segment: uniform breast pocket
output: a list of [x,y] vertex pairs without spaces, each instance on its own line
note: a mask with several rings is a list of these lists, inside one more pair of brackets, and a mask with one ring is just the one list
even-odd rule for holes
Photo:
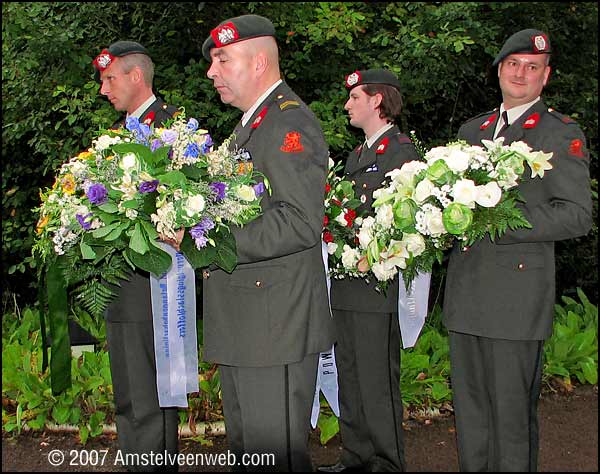
[[496,254],[496,262],[498,266],[518,272],[525,272],[527,271],[544,269],[546,262],[544,254],[541,252],[520,252],[513,250],[505,249],[497,249]]
[[230,283],[232,287],[242,288],[248,290],[265,290],[290,280],[289,273],[285,267],[281,266],[266,266],[262,267],[242,268],[237,269],[231,274]]

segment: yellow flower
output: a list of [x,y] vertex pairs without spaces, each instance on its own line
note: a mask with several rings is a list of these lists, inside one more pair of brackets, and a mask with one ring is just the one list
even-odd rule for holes
[[114,159],[114,155],[109,155],[111,156],[107,156],[105,159],[105,160],[110,161]]
[[79,153],[77,157],[80,160],[86,160],[91,158],[95,155],[91,152],[89,151],[84,151],[80,153]]
[[39,220],[37,225],[36,232],[39,234],[41,234],[43,230],[44,227],[48,224],[49,220],[49,216],[45,215],[47,216],[43,216],[43,218]]
[[73,175],[69,174],[68,174],[66,175],[65,175],[61,182],[62,190],[64,193],[69,194],[74,194],[76,186],[75,181]]

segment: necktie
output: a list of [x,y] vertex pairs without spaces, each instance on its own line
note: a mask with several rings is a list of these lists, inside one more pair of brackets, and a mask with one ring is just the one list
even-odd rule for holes
[[496,135],[496,137],[501,136],[509,126],[508,117],[507,111],[506,110],[502,112],[502,117],[503,123],[500,129]]

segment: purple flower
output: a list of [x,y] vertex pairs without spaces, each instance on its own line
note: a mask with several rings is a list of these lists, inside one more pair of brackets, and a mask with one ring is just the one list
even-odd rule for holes
[[206,246],[208,242],[208,238],[205,236],[203,235],[199,237],[195,239],[194,239],[196,247],[199,250],[205,247],[207,247]]
[[214,182],[209,184],[209,186],[214,193],[216,194],[215,201],[218,202],[222,201],[225,197],[225,193],[227,186],[228,185],[222,182]]
[[198,250],[205,247],[208,242],[207,232],[215,227],[215,223],[209,218],[205,217],[195,226],[191,228],[189,232],[191,237],[195,240],[195,244]]
[[140,125],[139,118],[132,116],[128,117],[127,116],[126,122],[125,120],[126,129],[132,132],[139,130]]
[[253,186],[256,197],[258,197],[264,193],[266,189],[264,183],[262,182],[259,183]]
[[193,238],[197,238],[204,235],[207,231],[211,230],[216,226],[213,220],[207,217],[205,217],[195,226],[190,229],[190,236]]
[[184,152],[184,157],[188,157],[197,158],[200,152],[200,149],[196,143],[191,143],[189,144],[188,144]]
[[186,129],[189,131],[193,132],[197,130],[199,125],[198,121],[194,118],[190,118],[186,126]]
[[103,184],[99,183],[94,183],[87,189],[86,195],[91,203],[98,205],[104,204],[107,200],[107,190]]
[[159,180],[153,180],[151,181],[146,181],[141,183],[139,187],[140,194],[141,193],[150,193],[156,191],[157,187],[159,183]]
[[205,154],[209,152],[211,147],[213,146],[213,141],[209,134],[208,136],[207,134],[207,138],[205,142],[202,146],[202,154]]
[[151,144],[151,151],[154,152],[154,151],[162,146],[162,142],[158,139],[154,139]]
[[162,132],[160,137],[163,142],[170,145],[174,143],[178,137],[178,133],[176,131],[167,129]]
[[144,139],[146,139],[151,133],[151,129],[149,125],[144,123],[143,123],[139,125],[139,130]]
[[76,218],[85,231],[90,230],[91,226],[91,222],[89,222],[89,217],[91,217],[93,213],[89,213],[84,216],[80,214],[76,214]]

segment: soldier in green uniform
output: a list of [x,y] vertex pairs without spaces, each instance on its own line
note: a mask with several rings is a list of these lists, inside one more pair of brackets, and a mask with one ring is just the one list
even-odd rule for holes
[[543,343],[552,333],[555,297],[554,241],[586,235],[592,224],[589,159],[584,136],[574,121],[550,108],[539,97],[549,78],[551,45],[548,36],[540,30],[526,29],[514,34],[508,39],[495,59],[503,101],[499,108],[471,119],[460,128],[458,136],[471,144],[481,145],[481,140],[503,136],[505,144],[524,140],[532,149],[553,153],[550,170],[540,179],[523,178],[518,189],[526,201],[521,210],[533,228],[509,231],[493,243],[487,238],[469,247],[454,247],[449,262],[444,300],[444,323],[450,334],[451,373],[460,468],[464,471],[537,471],[538,441],[537,402],[540,395]]
[[[164,408],[159,407],[157,388],[150,285],[149,274],[138,270],[133,273],[129,281],[123,281],[117,290],[117,297],[106,312],[106,327],[116,411],[116,422],[119,444],[123,454],[162,453],[166,452],[173,455],[178,452],[178,416],[176,407]],[[126,117],[138,117],[141,123],[161,125],[178,113],[176,108],[168,105],[154,95],[152,87],[154,66],[147,50],[138,43],[130,41],[118,41],[100,53],[94,60],[96,79],[102,83],[100,93],[105,95],[116,110],[126,112],[126,116],[114,124],[113,128],[123,126]],[[144,469],[157,470],[160,466],[144,466]]]
[[222,100],[245,113],[235,130],[231,148],[243,167],[251,166],[268,178],[273,193],[262,198],[263,215],[243,228],[232,227],[237,247],[238,265],[231,274],[221,270],[204,270],[203,277],[204,360],[219,363],[228,444],[240,462],[242,454],[270,453],[275,455],[275,465],[254,466],[256,470],[312,471],[308,447],[311,411],[319,353],[329,349],[333,342],[333,323],[329,311],[325,271],[321,251],[321,234],[324,211],[323,195],[328,163],[328,149],[318,120],[302,100],[281,80],[274,26],[269,19],[255,15],[245,15],[224,21],[211,31],[202,48],[203,55],[211,64],[207,72]]
[[[398,276],[389,286],[386,294],[375,291],[375,281],[368,284],[362,279],[332,280],[331,301],[338,337],[335,354],[338,367],[340,411],[340,429],[343,446],[342,458],[336,465],[317,468],[322,472],[365,471],[405,471],[403,434],[402,430],[403,410],[400,388],[400,333],[398,317]],[[349,98],[345,105],[351,124],[363,130],[367,139],[348,156],[345,168],[345,178],[352,181],[363,204],[358,210],[372,212],[373,191],[381,187],[387,172],[419,158],[414,146],[393,122],[400,113],[402,104],[399,81],[393,73],[382,68],[352,72],[346,79],[346,86],[349,90]]]

